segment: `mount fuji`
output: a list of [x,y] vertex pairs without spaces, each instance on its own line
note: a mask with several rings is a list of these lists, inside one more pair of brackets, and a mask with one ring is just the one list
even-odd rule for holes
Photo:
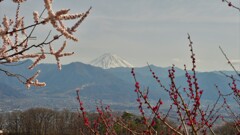
[[109,53],[105,53],[107,54],[104,54],[101,56],[95,59],[90,62],[90,65],[103,68],[104,69],[114,68],[119,67],[133,67],[133,65],[132,65],[128,62],[122,58],[114,54]]

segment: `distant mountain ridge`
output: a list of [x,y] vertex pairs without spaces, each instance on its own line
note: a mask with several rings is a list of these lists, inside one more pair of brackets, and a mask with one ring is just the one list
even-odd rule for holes
[[[103,103],[113,106],[113,108],[121,110],[135,106],[136,94],[134,91],[134,80],[131,74],[131,68],[123,67],[105,69],[78,62],[70,63],[72,64],[63,65],[61,71],[58,70],[55,64],[40,64],[33,70],[28,71],[27,67],[31,65],[32,61],[26,61],[17,66],[7,66],[1,65],[0,68],[7,69],[12,72],[22,74],[27,77],[31,77],[37,70],[42,70],[37,80],[47,82],[47,87],[37,88],[32,87],[30,90],[26,90],[25,85],[20,83],[15,77],[7,77],[4,73],[0,72],[1,77],[0,80],[0,98],[1,96],[0,108],[12,106],[12,108],[17,106],[21,108],[26,108],[40,106],[55,108],[78,107],[77,103],[75,99],[76,95],[75,88],[80,88],[80,94],[82,99],[88,103],[90,103],[86,105],[95,109],[96,101],[103,100]],[[214,72],[198,72],[197,76],[200,88],[204,90],[202,98],[205,101],[214,101],[217,96],[217,92],[215,88],[215,83],[225,93],[229,93],[230,91],[228,84],[230,80],[221,74]],[[150,99],[155,102],[159,97],[166,101],[168,96],[166,92],[163,92],[159,86],[153,78],[150,72],[148,66],[144,67],[135,68],[136,76],[137,80],[140,82],[142,90],[149,88]],[[161,80],[166,87],[169,87],[168,68],[164,68],[150,65],[152,69]],[[185,71],[176,67],[176,85],[182,88],[187,87]]]
[[90,62],[90,65],[103,68],[104,69],[114,68],[119,67],[133,67],[133,65],[132,65],[128,62],[122,58],[114,54],[108,53],[106,53],[101,56],[95,59]]

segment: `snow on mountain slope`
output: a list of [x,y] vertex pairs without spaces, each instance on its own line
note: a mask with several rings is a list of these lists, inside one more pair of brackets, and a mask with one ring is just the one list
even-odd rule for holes
[[90,64],[91,65],[98,67],[100,67],[104,69],[114,68],[119,67],[134,67],[131,64],[122,58],[116,55],[109,53],[107,53],[91,61]]

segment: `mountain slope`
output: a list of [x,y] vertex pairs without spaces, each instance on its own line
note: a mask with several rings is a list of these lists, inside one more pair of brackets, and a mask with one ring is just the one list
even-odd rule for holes
[[[219,85],[218,86],[224,94],[232,92],[231,91],[228,85],[230,82],[229,78],[227,78],[221,74],[214,72],[197,72],[198,84],[199,82],[200,89],[203,89],[204,91],[202,98],[206,100],[213,100],[214,102],[215,98],[217,98],[218,94],[215,85]],[[156,100],[161,97],[163,99],[167,99],[168,95],[168,94],[161,89],[155,79],[152,76],[151,72],[150,72],[148,67],[141,67],[139,68],[135,68],[135,70],[137,81],[139,81],[143,88],[149,88],[150,90],[150,94],[152,99]],[[110,72],[121,79],[129,82],[134,83],[133,77],[132,77],[130,68],[111,68],[113,69],[108,69],[106,70]],[[168,73],[168,68],[156,67],[158,66],[151,65],[151,68],[159,78],[164,85],[168,88],[169,88],[170,78],[169,80]],[[176,76],[175,80],[177,87],[182,87],[180,88],[188,87],[187,80],[185,76],[185,71],[181,69],[176,67],[175,78]],[[188,72],[191,74],[191,71]]]
[[3,99],[18,98],[21,98],[26,97],[21,93],[18,91],[20,90],[14,89],[8,85],[4,84],[5,83],[0,82],[0,97],[1,101]]
[[91,65],[98,67],[100,67],[104,69],[114,68],[119,67],[134,67],[131,64],[122,58],[116,55],[109,53],[107,53],[91,61],[90,64]]
[[[122,100],[130,100],[132,95],[135,93],[131,92],[127,96],[125,94],[130,91],[131,91],[132,84],[125,81],[117,77],[101,68],[97,67],[96,67],[78,62],[75,62],[70,64],[66,65],[63,66],[61,71],[60,71],[56,68],[51,71],[52,72],[45,73],[41,76],[39,78],[40,80],[44,80],[47,84],[47,86],[43,88],[38,92],[40,93],[44,93],[52,95],[64,96],[76,96],[75,93],[75,89],[77,88],[81,88],[81,95],[86,97],[89,98],[102,99],[119,101]],[[43,66],[42,68],[43,72],[44,72]]]

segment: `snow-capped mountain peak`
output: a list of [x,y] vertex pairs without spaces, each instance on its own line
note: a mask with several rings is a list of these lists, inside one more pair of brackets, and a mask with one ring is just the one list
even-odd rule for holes
[[131,64],[122,58],[114,54],[109,53],[105,53],[107,54],[104,54],[101,56],[91,61],[90,64],[94,66],[100,67],[104,69],[114,68],[119,67],[134,67]]

